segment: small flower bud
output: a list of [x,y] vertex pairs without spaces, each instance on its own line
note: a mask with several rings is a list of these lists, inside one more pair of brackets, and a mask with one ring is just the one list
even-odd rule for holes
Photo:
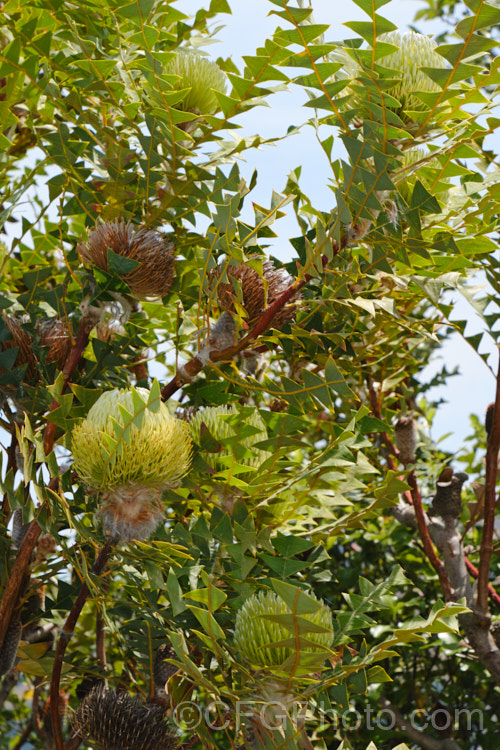
[[403,464],[412,463],[415,461],[415,452],[418,440],[418,436],[415,422],[410,416],[401,416],[396,423],[394,433],[396,447],[399,453],[399,457]]
[[233,315],[228,312],[224,312],[210,329],[210,333],[207,339],[203,343],[202,347],[196,356],[205,364],[210,360],[210,353],[218,351],[222,351],[234,345],[236,340],[236,324]]
[[216,63],[199,54],[184,51],[180,51],[165,67],[165,74],[178,76],[178,80],[172,84],[173,90],[187,90],[186,94],[182,100],[174,105],[176,109],[193,113],[199,115],[210,115],[216,112],[220,107],[216,96],[216,92],[224,93],[226,88],[226,76]]

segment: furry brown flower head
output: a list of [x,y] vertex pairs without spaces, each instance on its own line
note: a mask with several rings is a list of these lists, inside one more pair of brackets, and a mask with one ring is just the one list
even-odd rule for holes
[[72,720],[72,727],[75,732],[94,741],[104,750],[174,750],[179,746],[175,730],[160,707],[155,705],[144,705],[137,696],[133,697],[126,693],[117,693],[99,686],[83,699]]
[[36,376],[36,369],[37,359],[32,349],[33,339],[31,335],[23,329],[18,319],[12,316],[5,316],[4,321],[10,333],[12,338],[8,340],[2,341],[2,349],[5,350],[17,347],[18,351],[14,367],[19,367],[26,364],[27,366],[25,377],[28,381],[32,379]]
[[130,270],[125,267],[123,271],[119,270],[119,261],[113,266],[120,277],[130,288],[132,294],[138,298],[163,297],[171,286],[174,273],[174,243],[161,234],[145,227],[137,227],[122,220],[114,220],[98,225],[90,232],[87,240],[78,242],[78,254],[84,263],[94,265],[105,271],[111,271],[108,250],[124,259],[138,262],[137,266]]
[[[68,328],[65,322],[56,318],[38,322],[36,327],[39,334],[39,346],[48,347],[45,361],[49,363],[56,362],[58,369],[62,369],[71,350],[72,343]],[[24,330],[19,320],[12,316],[6,316],[4,320],[12,338],[2,342],[2,350],[18,347],[18,353],[14,364],[15,368],[27,364],[25,379],[29,381],[37,378],[37,366],[38,360],[33,348],[34,340],[30,333]]]
[[41,323],[38,327],[40,335],[40,345],[49,347],[47,355],[47,362],[56,362],[58,369],[62,369],[71,350],[72,344],[70,333],[65,322],[59,319],[55,318]]
[[[293,284],[294,280],[284,268],[276,268],[271,260],[264,260],[262,264],[262,272],[261,276],[253,267],[242,263],[236,266],[229,266],[227,270],[228,282],[220,282],[222,267],[216,269],[212,276],[212,284],[216,287],[219,305],[223,310],[234,313],[238,306],[246,312],[245,324],[250,330],[254,327],[265,310],[275,301]],[[280,329],[295,317],[296,309],[296,301],[301,296],[298,292],[287,304],[276,313],[268,327]]]

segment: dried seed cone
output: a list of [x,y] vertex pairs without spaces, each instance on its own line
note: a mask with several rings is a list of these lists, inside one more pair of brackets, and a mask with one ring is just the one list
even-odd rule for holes
[[[221,273],[221,269],[216,269],[212,276],[213,281],[217,286],[218,301],[222,309],[231,313],[235,312],[235,300],[240,302],[246,313],[245,322],[250,330],[254,327],[265,310],[291,286],[294,280],[285,269],[275,267],[271,260],[264,260],[262,267],[262,277],[250,266],[243,264],[227,267],[227,276],[236,283],[217,283]],[[269,326],[279,329],[294,319],[296,311],[296,304],[292,300],[277,312]],[[238,285],[241,285],[241,298],[238,293]],[[299,293],[292,299],[296,300],[300,297]]]
[[216,92],[224,93],[226,89],[226,79],[225,75],[216,63],[198,54],[182,51],[177,53],[176,57],[165,66],[164,73],[179,76],[178,80],[172,84],[174,90],[180,91],[188,88],[187,94],[181,101],[174,105],[176,109],[187,111],[200,115],[209,115],[215,113],[219,108]]
[[[46,358],[46,362],[56,362],[58,368],[62,369],[72,347],[71,339],[67,325],[64,321],[55,318],[36,324],[39,332],[39,346],[49,346]],[[18,320],[10,315],[3,319],[12,336],[11,340],[3,341],[1,347],[5,350],[15,347],[19,349],[14,366],[18,367],[27,364],[26,380],[34,380],[37,376],[37,358],[33,350],[33,338],[28,332],[24,330]]]
[[145,388],[112,390],[102,394],[89,411],[87,418],[73,429],[72,448],[75,470],[89,487],[100,490],[103,494],[99,515],[103,522],[106,534],[117,540],[146,539],[163,519],[164,510],[161,501],[162,491],[169,486],[175,486],[188,470],[191,459],[191,442],[188,425],[172,416],[158,397],[148,404],[150,392]]
[[108,256],[108,248],[117,255],[140,263],[133,270],[119,274],[121,279],[129,286],[132,294],[138,298],[163,297],[168,291],[172,283],[174,272],[174,242],[157,232],[145,227],[138,228],[122,220],[114,220],[98,225],[90,232],[87,240],[78,243],[78,253],[83,262],[97,267],[105,271],[109,271]]
[[402,33],[397,30],[382,34],[379,40],[400,47],[397,51],[377,61],[381,66],[392,69],[401,75],[401,79],[395,86],[388,90],[389,94],[399,101],[402,109],[408,111],[424,111],[430,108],[418,97],[418,93],[440,92],[441,88],[421,69],[422,67],[437,68],[446,68],[446,61],[436,50],[437,44],[427,36],[411,31]]
[[161,697],[165,695],[165,685],[166,683],[172,675],[179,671],[177,667],[174,665],[163,660],[175,658],[175,653],[172,647],[167,644],[161,644],[156,651],[154,660],[153,671],[156,695]]
[[0,676],[7,674],[13,667],[15,663],[18,647],[22,631],[22,626],[20,620],[16,620],[11,622],[6,632],[2,646],[0,650]]
[[441,473],[436,484],[436,493],[433,498],[431,508],[433,513],[442,517],[450,516],[456,518],[460,516],[462,505],[462,501],[461,492],[463,483],[468,479],[468,475],[463,472],[454,473],[452,468],[448,466]]
[[72,343],[70,333],[65,322],[59,319],[55,318],[42,323],[39,327],[40,339],[40,345],[49,347],[47,355],[47,362],[56,362],[58,369],[62,369],[67,359],[72,348]]
[[153,705],[144,705],[137,696],[132,697],[126,693],[119,693],[99,687],[95,689],[83,700],[72,719],[72,727],[75,732],[97,743],[102,750],[175,750],[179,744],[174,728],[160,707]]
[[[208,407],[196,413],[192,418],[189,424],[193,440],[199,445],[203,442],[203,433],[206,429],[215,442],[227,438],[233,437],[238,434],[238,426],[229,423],[224,417],[230,415],[238,415],[238,410],[231,406],[220,406],[216,407]],[[253,434],[238,441],[238,445],[235,450],[237,463],[251,467],[258,467],[270,456],[269,452],[256,448],[256,444],[267,439],[267,433],[264,422],[256,410],[244,418],[241,414],[239,425],[250,425],[256,430]],[[231,462],[227,459],[234,456],[233,452],[221,445],[219,450],[204,452],[204,457],[208,464],[218,471],[228,468]]]
[[14,347],[18,347],[18,353],[13,367],[19,367],[23,365],[27,365],[26,374],[26,379],[30,380],[34,378],[37,372],[36,368],[37,360],[33,351],[33,339],[31,335],[22,328],[18,320],[10,315],[4,318],[5,323],[13,338],[2,342],[2,349],[6,350]]
[[399,453],[400,460],[404,463],[410,463],[415,461],[415,452],[418,440],[417,430],[415,421],[410,417],[406,416],[402,416],[396,423],[394,432],[395,436],[395,443]]
[[266,617],[293,614],[284,600],[271,591],[261,591],[248,599],[237,613],[234,635],[234,642],[240,654],[252,665],[258,667],[266,667],[279,666],[292,656],[298,658],[303,655],[312,654],[322,655],[331,645],[333,638],[332,614],[328,606],[318,600],[318,609],[303,614],[297,619],[310,622],[314,629],[310,632],[303,632],[300,637],[308,643],[300,646],[300,654],[290,645],[273,645],[295,638],[295,630],[293,625],[289,628]]

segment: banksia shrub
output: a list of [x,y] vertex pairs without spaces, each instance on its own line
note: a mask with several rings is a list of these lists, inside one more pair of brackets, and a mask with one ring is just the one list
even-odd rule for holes
[[[79,256],[84,263],[95,266],[107,272],[113,269],[130,288],[132,295],[138,298],[163,297],[168,291],[172,283],[174,272],[174,242],[156,231],[143,227],[139,228],[122,220],[107,221],[91,230],[86,241],[80,241],[78,245]],[[109,250],[120,258],[115,258],[110,264]]]
[[174,105],[176,109],[199,115],[209,115],[215,113],[219,107],[216,92],[224,93],[226,89],[226,76],[216,63],[198,54],[185,51],[181,51],[165,66],[164,74],[178,76],[177,80],[172,83],[173,90],[188,90],[183,99]]
[[[196,413],[192,418],[189,424],[193,440],[203,449],[203,456],[207,463],[217,471],[227,469],[234,460],[241,465],[252,467],[259,467],[271,454],[254,446],[258,443],[267,439],[267,433],[264,422],[256,410],[252,411],[245,416],[232,406],[219,406],[217,407],[208,407]],[[237,440],[235,452],[220,444],[221,439],[233,438],[239,433],[239,429],[248,426],[253,428],[252,434]],[[239,415],[238,424],[228,417]]]
[[[275,267],[272,261],[264,260],[262,264],[262,275],[249,265],[243,264],[227,267],[228,282],[220,282],[222,268],[216,269],[212,276],[212,286],[215,286],[219,304],[222,309],[232,313],[236,310],[243,311],[245,324],[251,330],[268,307],[284,293],[293,284],[294,280],[285,269]],[[294,298],[281,308],[270,322],[269,327],[280,329],[295,317],[296,309],[296,301],[300,295],[297,293]]]
[[96,743],[103,750],[175,750],[178,746],[178,741],[174,727],[161,708],[155,705],[144,705],[139,698],[98,687],[91,692],[82,702],[73,716],[72,727],[75,733]]
[[191,443],[188,426],[171,415],[160,399],[159,390],[156,397],[145,388],[113,390],[103,393],[89,411],[86,419],[74,428],[72,438],[74,469],[89,487],[102,493],[103,503],[99,513],[108,536],[125,541],[147,538],[163,518],[163,507],[160,501],[162,492],[167,487],[176,485],[189,468],[191,457]]
[[326,605],[311,595],[307,596],[311,603],[317,602],[317,607],[310,606],[300,615],[292,612],[285,601],[272,591],[261,591],[248,599],[237,613],[234,635],[234,642],[240,655],[253,667],[283,667],[288,671],[294,668],[300,668],[302,672],[315,663],[316,668],[322,664],[332,643],[333,637],[332,613]]

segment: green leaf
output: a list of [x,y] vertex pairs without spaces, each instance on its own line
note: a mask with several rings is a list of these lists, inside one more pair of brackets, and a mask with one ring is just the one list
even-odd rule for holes
[[107,257],[108,267],[110,271],[119,274],[117,275],[125,274],[136,269],[136,268],[140,266],[140,262],[136,260],[114,253],[109,247],[107,253]]
[[213,585],[206,588],[190,591],[185,593],[183,596],[203,604],[207,607],[209,611],[215,611],[226,601],[227,595],[215,586]]
[[183,599],[183,594],[176,575],[173,568],[171,567],[168,573],[166,585],[166,589],[169,601],[175,617],[185,611],[187,607]]
[[187,607],[195,616],[201,625],[203,629],[211,639],[216,640],[225,639],[225,634],[222,628],[218,624],[212,614],[208,611],[188,604]]

